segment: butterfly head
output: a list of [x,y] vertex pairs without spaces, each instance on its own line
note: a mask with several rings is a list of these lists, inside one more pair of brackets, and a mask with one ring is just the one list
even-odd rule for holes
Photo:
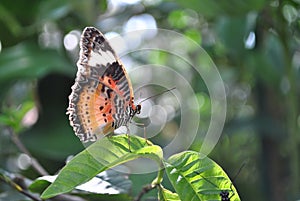
[[141,110],[141,105],[139,104],[135,106],[133,105],[131,109],[130,117],[133,118],[136,114],[140,114]]

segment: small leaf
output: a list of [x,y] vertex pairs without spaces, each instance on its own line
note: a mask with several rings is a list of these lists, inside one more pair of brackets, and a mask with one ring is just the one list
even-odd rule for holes
[[[49,186],[51,182],[48,178],[55,177],[53,176],[42,176],[44,177],[40,177],[36,179],[36,180],[32,182],[28,188],[31,192],[37,193],[41,193],[42,192]],[[42,179],[44,178],[46,177],[46,179]]]
[[231,201],[236,201],[240,200],[237,192],[229,178],[222,168],[220,166],[210,159],[201,155],[200,153],[192,151],[187,151],[172,156],[164,163],[166,168],[166,172],[174,188],[178,194],[181,200],[191,200],[195,201],[199,200],[221,200],[220,193],[224,191],[228,192]]
[[0,114],[0,124],[11,127],[17,134],[24,129],[24,126],[22,125],[22,121],[24,117],[27,113],[29,111],[33,108],[35,107],[34,102],[32,101],[26,101],[19,106],[18,107],[16,106],[9,108],[4,108],[2,112],[2,114]]
[[167,189],[163,188],[165,187],[159,186],[158,188],[158,192],[159,200],[162,201],[180,201],[180,199],[178,195],[178,194],[172,192]]
[[155,161],[159,164],[162,159],[162,151],[160,147],[155,145],[149,144],[150,142],[142,138],[135,136],[130,136],[130,151],[128,144],[128,139],[127,135],[120,135],[118,136],[106,137],[96,142],[91,145],[86,149],[77,155],[70,161],[66,165],[60,172],[57,178],[43,193],[41,197],[45,199],[64,193],[68,192],[75,188],[75,187],[88,181],[94,177],[101,172],[118,165],[126,162],[132,160],[142,157],[149,158]]

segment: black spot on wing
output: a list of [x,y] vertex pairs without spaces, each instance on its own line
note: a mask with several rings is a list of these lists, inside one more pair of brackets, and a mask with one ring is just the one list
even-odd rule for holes
[[106,90],[107,96],[110,100],[111,96],[111,93],[114,91],[112,89],[108,89]]
[[122,79],[125,75],[124,71],[121,64],[120,65],[117,61],[110,64],[108,64],[107,69],[105,72],[105,76],[106,75],[110,77],[112,77],[113,80],[117,82]]

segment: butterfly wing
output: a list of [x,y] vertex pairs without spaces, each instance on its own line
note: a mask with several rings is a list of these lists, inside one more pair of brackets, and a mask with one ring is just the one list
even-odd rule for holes
[[133,92],[130,81],[124,67],[103,35],[96,28],[88,27],[82,33],[80,45],[80,57],[77,63],[78,70],[76,76],[75,83],[72,87],[72,92],[69,98],[69,106],[66,113],[69,114],[70,123],[75,133],[80,139],[82,141],[95,141],[101,136],[111,133],[114,129],[127,124],[131,117],[132,112],[135,108],[133,101]]

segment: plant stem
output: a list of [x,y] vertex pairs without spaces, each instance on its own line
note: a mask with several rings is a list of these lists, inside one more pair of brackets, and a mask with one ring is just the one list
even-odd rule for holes
[[139,194],[134,200],[135,201],[140,201],[143,195],[152,190],[161,184],[162,180],[163,180],[164,168],[162,161],[161,160],[160,166],[160,170],[159,168],[158,174],[157,176],[151,184],[144,186]]
[[1,180],[6,183],[19,192],[29,198],[35,201],[42,201],[41,199],[36,197],[25,190],[19,185],[18,184],[14,182],[9,178],[4,175],[0,175],[0,180]]
[[151,183],[157,184],[161,184],[161,183],[163,179],[164,171],[164,167],[162,161],[160,165],[160,171],[159,169],[157,177],[154,182]]
[[156,185],[152,184],[151,184],[144,186],[139,194],[134,200],[135,201],[140,201],[144,194],[145,194],[155,188],[156,188]]
[[299,111],[297,97],[297,90],[296,85],[297,81],[296,74],[293,68],[291,50],[289,46],[289,40],[292,36],[287,32],[289,30],[289,26],[283,17],[281,13],[281,9],[284,4],[285,3],[281,0],[279,9],[280,17],[280,21],[278,29],[279,37],[283,47],[284,58],[286,74],[290,85],[290,88],[287,93],[285,98],[285,102],[287,114],[287,121],[288,136],[289,136],[288,140],[290,155],[290,169],[291,173],[290,177],[293,178],[291,184],[292,195],[296,195],[300,187],[299,176],[300,165],[299,164],[299,155],[298,151],[299,137],[299,128],[297,125],[297,112]]

